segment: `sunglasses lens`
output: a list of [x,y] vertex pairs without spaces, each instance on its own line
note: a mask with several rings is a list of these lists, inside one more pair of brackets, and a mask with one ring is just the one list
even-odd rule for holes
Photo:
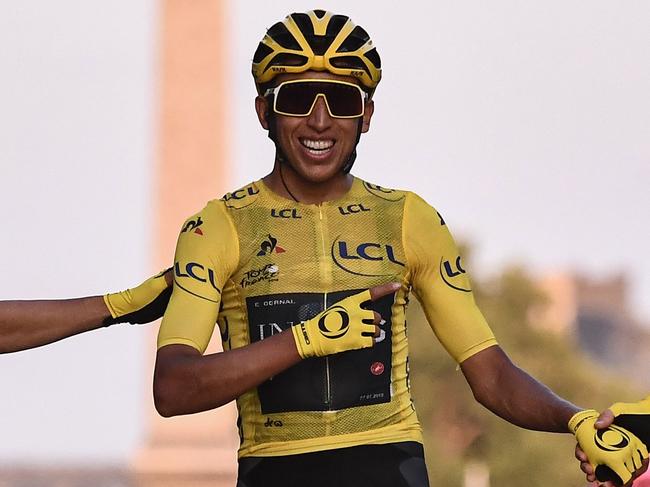
[[275,107],[276,111],[287,114],[303,116],[308,114],[311,108],[317,93],[309,83],[291,83],[289,84],[281,85],[276,94]]
[[362,115],[364,101],[362,91],[355,86],[334,82],[302,81],[282,85],[276,94],[275,111],[288,115],[303,116],[308,115],[318,95],[324,95],[333,117],[354,117]]
[[364,102],[362,93],[357,87],[341,84],[330,84],[330,93],[326,95],[329,105],[331,111],[333,116],[345,117],[360,116],[363,112],[363,106]]

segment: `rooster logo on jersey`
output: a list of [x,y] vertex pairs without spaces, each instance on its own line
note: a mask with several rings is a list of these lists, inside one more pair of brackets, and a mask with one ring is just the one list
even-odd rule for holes
[[263,256],[268,255],[272,253],[284,253],[285,249],[277,245],[277,239],[269,234],[267,239],[262,242],[260,246],[260,250],[257,254],[257,256]]

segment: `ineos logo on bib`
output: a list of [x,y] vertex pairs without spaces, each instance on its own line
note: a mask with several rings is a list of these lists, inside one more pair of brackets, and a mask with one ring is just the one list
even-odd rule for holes
[[[257,388],[262,422],[266,418],[281,419],[273,415],[277,413],[304,411],[336,411],[359,406],[391,402],[392,352],[392,323],[389,319],[380,329],[384,332],[384,341],[376,341],[371,348],[304,360],[261,384]],[[248,333],[252,344],[292,327],[309,344],[346,340],[358,332],[354,328],[362,317],[353,310],[340,303],[343,299],[361,292],[365,289],[351,289],[343,291],[333,291],[326,293],[289,293],[252,295],[246,297],[246,310],[248,318]],[[395,301],[395,294],[390,294],[373,303],[373,309],[386,318],[392,318],[391,310]],[[316,326],[307,330],[303,323],[313,318]],[[320,387],[329,373],[329,387]],[[369,314],[368,323],[372,322]]]
[[336,339],[342,337],[348,331],[350,318],[348,312],[342,306],[334,305],[325,313],[321,317],[318,322],[318,326],[321,333],[324,337],[331,339]]

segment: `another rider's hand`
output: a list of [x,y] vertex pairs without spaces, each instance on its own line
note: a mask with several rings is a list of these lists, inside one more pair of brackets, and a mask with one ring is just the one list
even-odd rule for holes
[[296,325],[291,328],[298,352],[302,358],[315,357],[320,357],[344,351],[372,347],[374,342],[374,337],[378,330],[377,326],[381,324],[382,318],[377,312],[361,307],[366,303],[396,292],[400,287],[400,283],[387,283],[348,297],[332,305],[314,317]]
[[629,403],[617,402],[611,406],[601,414],[601,419],[604,423],[611,413],[614,424],[622,427],[633,433],[650,449],[650,395],[644,399],[635,403]]
[[160,318],[164,313],[170,298],[172,290],[173,276],[170,268],[146,280],[137,287],[116,293],[111,293],[104,296],[104,301],[111,315],[112,316],[103,323],[107,326],[118,323],[145,324]]
[[607,426],[596,426],[599,416],[596,410],[585,410],[574,415],[569,422],[569,427],[576,437],[579,445],[576,449],[576,458],[581,461],[581,467],[590,481],[597,479],[607,486],[631,485],[631,480],[642,472],[644,461],[649,455],[646,447],[641,440],[632,433],[621,427],[615,425]]

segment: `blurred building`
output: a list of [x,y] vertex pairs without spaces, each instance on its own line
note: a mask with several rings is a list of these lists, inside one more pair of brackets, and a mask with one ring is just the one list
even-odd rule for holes
[[[230,160],[229,105],[229,89],[226,76],[227,54],[227,0],[199,0],[192,2],[181,0],[165,0],[161,2],[159,145],[156,173],[158,177],[154,206],[157,214],[157,229],[154,241],[157,249],[153,269],[167,268],[172,260],[177,236],[184,220],[204,206],[206,202],[225,193],[229,173],[226,161]],[[166,419],[159,416],[149,402],[149,431],[143,447],[136,453],[131,465],[132,476],[138,487],[212,487],[231,486],[235,484],[238,440],[234,403],[205,413]],[[216,332],[215,343],[210,346],[208,353],[220,351],[220,335]],[[152,370],[156,338],[152,336],[150,345]],[[148,376],[146,384],[150,398],[151,380]]]
[[638,378],[641,386],[650,387],[650,377],[636,372],[646,369],[650,347],[650,327],[637,319],[629,303],[629,281],[625,275],[621,273],[602,279],[598,279],[574,273],[554,273],[546,276],[539,280],[539,286],[548,299],[547,303],[534,311],[532,321],[539,327],[561,334],[571,334],[589,355],[596,361],[623,373],[632,372],[629,376]]

